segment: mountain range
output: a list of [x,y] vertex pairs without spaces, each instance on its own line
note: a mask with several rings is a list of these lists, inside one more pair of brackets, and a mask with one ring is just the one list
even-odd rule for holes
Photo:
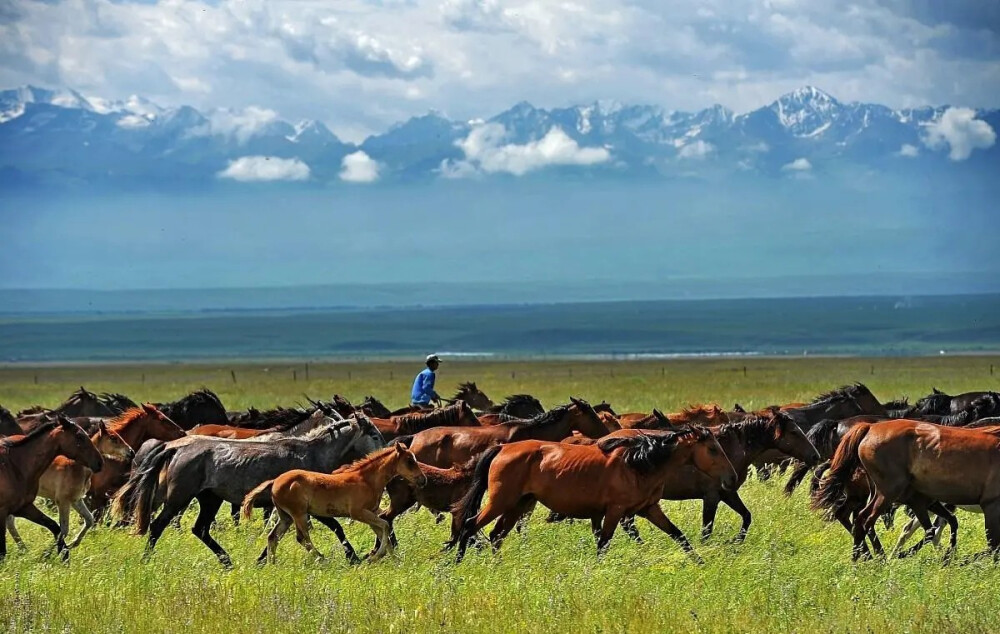
[[878,104],[842,102],[814,86],[799,88],[758,109],[740,115],[718,105],[696,112],[678,112],[655,106],[603,102],[549,110],[522,102],[486,120],[458,121],[434,112],[407,120],[358,144],[342,141],[321,121],[288,122],[264,107],[201,112],[190,106],[165,108],[137,95],[120,101],[87,96],[66,88],[53,90],[28,86],[0,92],[0,184],[60,184],[81,182],[210,183],[229,177],[239,180],[291,180],[323,184],[344,180],[362,182],[515,175],[546,170],[608,176],[679,176],[716,171],[783,176],[846,167],[907,169],[956,163],[992,169],[1000,160],[994,131],[1000,129],[1000,109],[968,111],[982,138],[967,152],[958,151],[950,134],[963,134],[961,126],[948,126],[936,137],[931,133],[950,109],[946,106],[894,109]]

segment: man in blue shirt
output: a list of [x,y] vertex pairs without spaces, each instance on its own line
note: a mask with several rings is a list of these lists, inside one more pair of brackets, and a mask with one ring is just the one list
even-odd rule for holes
[[417,375],[413,383],[411,394],[411,405],[415,405],[425,407],[429,407],[432,402],[440,403],[440,397],[434,389],[435,379],[435,372],[440,364],[440,358],[434,354],[426,356],[426,363],[427,367]]

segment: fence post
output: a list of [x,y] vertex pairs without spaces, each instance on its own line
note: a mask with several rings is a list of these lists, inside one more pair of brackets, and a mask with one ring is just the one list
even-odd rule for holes
[[351,380],[352,378],[352,373],[349,369],[348,371],[348,379]]
[[743,374],[745,378],[747,375],[747,367],[745,366],[743,366]]
[[293,382],[297,382],[297,371],[295,370],[293,370]]
[[874,375],[874,365],[871,365],[870,372],[871,375]]
[[237,379],[236,376],[235,371],[231,369],[231,375],[232,381],[235,385],[237,383]]
[[145,382],[145,375],[146,374],[142,373],[141,378],[141,383],[144,384]]
[[[38,383],[38,376],[36,373],[34,376],[34,384],[37,385]],[[991,367],[991,374],[992,372],[992,365]]]
[[990,364],[990,375],[993,376],[994,374],[994,364]]

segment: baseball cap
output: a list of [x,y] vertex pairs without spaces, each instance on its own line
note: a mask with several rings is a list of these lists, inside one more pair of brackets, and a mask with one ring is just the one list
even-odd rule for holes
[[435,354],[431,354],[426,357],[426,363],[431,363],[429,362],[435,361],[439,363],[441,362],[441,360],[439,356]]

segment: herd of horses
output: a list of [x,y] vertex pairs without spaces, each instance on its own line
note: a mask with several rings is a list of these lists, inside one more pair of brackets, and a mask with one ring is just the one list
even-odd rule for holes
[[[691,543],[662,510],[659,500],[703,500],[702,539],[710,538],[720,502],[743,518],[736,541],[746,539],[753,516],[739,495],[753,468],[762,480],[790,469],[785,491],[788,495],[811,474],[811,506],[850,531],[854,559],[885,554],[874,525],[903,507],[913,517],[893,553],[908,557],[950,528],[949,558],[956,550],[957,509],[984,514],[989,555],[1000,555],[1000,393],[985,390],[952,396],[936,390],[911,406],[906,400],[882,402],[863,384],[846,385],[807,402],[775,405],[755,411],[700,404],[676,413],[617,412],[606,402],[594,405],[577,398],[548,410],[535,397],[521,393],[496,404],[473,383],[463,383],[448,404],[435,409],[412,407],[391,411],[373,396],[356,405],[341,396],[303,406],[229,412],[215,394],[205,388],[170,403],[136,403],[122,394],[93,394],[82,387],[55,409],[37,407],[13,414],[0,406],[0,529],[0,559],[7,554],[6,532],[24,549],[14,518],[23,518],[51,530],[57,553],[65,559],[99,520],[147,536],[146,556],[195,499],[199,510],[191,531],[228,567],[232,559],[210,532],[221,506],[228,502],[235,522],[260,509],[274,522],[258,561],[273,563],[279,541],[293,527],[300,545],[320,557],[310,538],[311,518],[335,532],[351,564],[361,562],[337,518],[347,518],[369,525],[377,538],[366,559],[377,560],[397,547],[394,520],[419,505],[440,517],[451,514],[450,533],[446,545],[461,560],[470,544],[484,545],[482,530],[494,523],[487,539],[497,549],[512,530],[520,530],[539,502],[549,510],[548,520],[589,519],[600,555],[620,525],[628,537],[641,541],[634,517],[644,517],[699,561]],[[35,506],[39,496],[58,507],[58,523]],[[71,508],[85,520],[80,533],[69,539]],[[906,550],[903,542],[919,525],[924,538]]]

